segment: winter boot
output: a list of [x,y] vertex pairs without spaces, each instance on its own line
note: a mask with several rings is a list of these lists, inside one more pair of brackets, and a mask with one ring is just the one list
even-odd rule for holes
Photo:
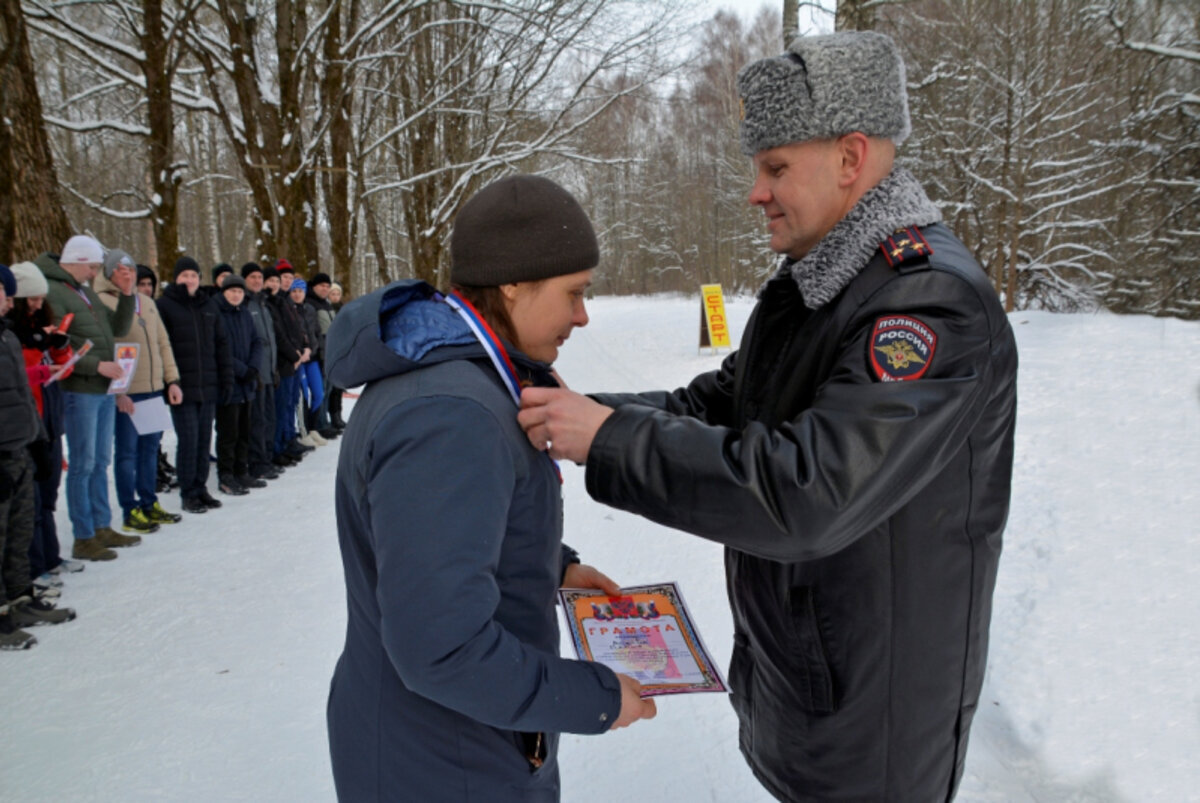
[[0,606],[0,650],[27,650],[37,643],[37,638],[22,630],[15,624],[11,615],[9,605]]
[[59,624],[76,618],[75,610],[68,608],[57,609],[52,604],[44,600],[31,599],[26,595],[10,602],[9,615],[16,627],[21,628],[34,626]]
[[203,489],[198,497],[205,506],[210,509],[220,508],[222,504],[219,500],[215,499],[206,489]]
[[182,501],[182,510],[188,513],[197,514],[207,513],[209,508],[200,496],[186,497]]
[[165,510],[158,501],[155,501],[151,507],[141,510],[147,519],[158,524],[171,524],[180,522],[183,517],[179,514],[173,513]]
[[95,532],[96,539],[99,539],[103,546],[113,548],[120,548],[136,546],[140,544],[142,540],[140,536],[132,536],[119,533],[109,527],[100,527]]
[[228,495],[240,496],[248,494],[250,492],[244,487],[231,475],[220,475],[219,480],[218,487],[220,491]]
[[106,547],[102,539],[97,537],[86,539],[75,539],[72,549],[72,557],[77,560],[96,561],[105,561],[112,560],[117,557],[117,553]]
[[123,527],[125,530],[140,533],[151,533],[155,532],[159,529],[159,525],[153,521],[140,509],[135,508],[124,518]]
[[264,488],[268,486],[264,480],[255,478],[248,473],[235,476],[237,483],[247,489]]

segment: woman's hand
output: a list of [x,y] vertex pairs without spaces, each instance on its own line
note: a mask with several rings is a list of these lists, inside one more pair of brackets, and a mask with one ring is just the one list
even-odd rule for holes
[[611,596],[619,596],[621,592],[619,585],[607,576],[592,566],[584,564],[572,563],[567,568],[563,576],[562,588],[598,589]]

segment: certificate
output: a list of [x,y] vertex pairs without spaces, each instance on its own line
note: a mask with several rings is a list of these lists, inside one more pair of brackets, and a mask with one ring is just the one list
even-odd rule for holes
[[112,380],[107,391],[108,394],[121,394],[126,393],[135,373],[138,360],[139,348],[138,344],[132,343],[114,343],[115,361],[122,370],[122,376]]
[[619,673],[630,675],[642,684],[642,696],[703,692],[728,692],[727,686],[700,637],[676,584],[670,582],[622,589],[622,596],[610,596],[593,589],[560,589],[559,596],[577,655],[580,659],[598,662]]

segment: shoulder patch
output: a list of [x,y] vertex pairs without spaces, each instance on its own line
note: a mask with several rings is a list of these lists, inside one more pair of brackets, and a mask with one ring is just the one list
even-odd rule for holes
[[876,320],[868,346],[868,360],[877,379],[884,382],[915,380],[924,375],[932,360],[936,349],[937,337],[929,327],[914,317],[901,315],[887,315]]
[[926,258],[934,252],[916,226],[911,226],[897,231],[882,242],[879,247],[891,267],[895,268],[908,261],[920,258]]

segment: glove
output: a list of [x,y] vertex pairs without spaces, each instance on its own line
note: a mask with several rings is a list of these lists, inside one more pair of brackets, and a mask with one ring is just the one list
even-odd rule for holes
[[50,479],[53,472],[53,455],[50,440],[39,439],[30,444],[29,450],[35,465],[34,480],[40,483]]
[[259,387],[259,374],[256,368],[249,368],[243,377],[242,384],[253,387]]
[[222,388],[220,396],[220,404],[223,406],[227,406],[233,404],[233,389],[230,385]]
[[23,347],[45,351],[51,348],[50,337],[47,333],[37,327],[33,327],[22,334],[24,335],[20,339]]

